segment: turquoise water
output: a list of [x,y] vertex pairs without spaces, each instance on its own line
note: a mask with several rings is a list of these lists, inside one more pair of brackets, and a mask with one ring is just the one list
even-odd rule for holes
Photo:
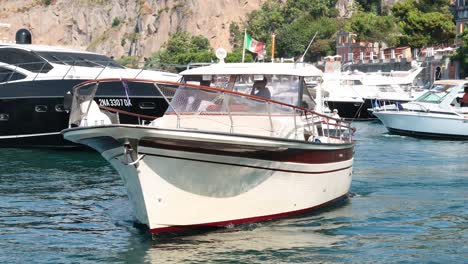
[[97,153],[78,151],[2,149],[0,157],[0,263],[207,263],[468,263],[468,142],[424,140],[388,135],[383,125],[376,123],[354,123],[358,130],[351,199],[344,204],[302,217],[232,228],[199,235],[154,242],[146,232],[134,226],[132,213],[123,184],[117,174]]

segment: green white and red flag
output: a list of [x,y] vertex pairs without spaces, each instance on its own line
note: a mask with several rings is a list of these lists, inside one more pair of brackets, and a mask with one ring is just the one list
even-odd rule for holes
[[263,54],[265,48],[265,44],[264,42],[260,42],[252,38],[250,35],[246,34],[245,35],[245,49],[246,49],[254,53],[261,54]]

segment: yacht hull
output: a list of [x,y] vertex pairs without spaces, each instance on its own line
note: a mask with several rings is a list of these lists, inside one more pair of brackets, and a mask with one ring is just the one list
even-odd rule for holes
[[[353,144],[346,145],[305,143],[292,140],[275,140],[270,138],[186,131],[175,131],[152,128],[111,126],[110,127],[75,129],[63,131],[65,138],[95,148],[110,162],[124,180],[138,221],[148,226],[152,234],[185,230],[200,227],[215,227],[269,220],[307,212],[346,198],[351,184],[353,157]],[[133,149],[137,149],[139,159],[135,165],[126,165],[129,153],[121,142],[138,142],[138,145],[133,144]]]
[[[31,82],[11,83],[0,85],[0,147],[75,147],[79,145],[63,139],[60,131],[68,127],[69,113],[64,108],[64,95],[75,85],[84,80],[48,80]],[[129,89],[133,88],[128,98],[123,93],[123,88],[105,91],[100,95],[96,96],[95,101],[102,106],[109,106],[118,109],[150,116],[162,116],[167,108],[167,103],[163,98],[156,96],[150,86],[146,87],[133,87],[131,83]],[[130,124],[139,124],[144,119],[123,115],[119,115],[120,121]]]
[[333,109],[338,109],[340,117],[350,120],[358,120],[356,121],[363,120],[368,120],[376,117],[371,117],[367,111],[368,105],[364,102],[359,102],[337,101],[327,101],[327,104],[331,111]]
[[[327,101],[328,106],[330,110],[334,109],[338,109],[340,117],[350,120],[359,121],[374,120],[377,118],[372,113],[367,110],[374,108],[373,107],[373,103],[377,101],[374,99],[364,99],[364,102],[342,101]],[[393,100],[377,100],[378,105],[391,105],[397,102]],[[405,101],[397,101],[400,102],[407,102]]]
[[468,119],[454,114],[453,115],[429,113],[421,111],[378,111],[374,113],[385,126],[390,133],[417,137],[447,139],[460,139],[464,140],[468,139]]

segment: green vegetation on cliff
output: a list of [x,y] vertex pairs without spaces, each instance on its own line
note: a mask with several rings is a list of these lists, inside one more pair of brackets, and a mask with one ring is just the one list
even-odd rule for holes
[[189,33],[181,31],[171,35],[169,40],[164,45],[162,49],[152,55],[146,62],[146,66],[154,66],[152,65],[160,66],[164,68],[168,65],[185,65],[192,62],[211,62],[215,60],[215,56],[207,38],[200,36],[191,36]]
[[[395,46],[406,45],[417,48],[440,43],[450,43],[455,36],[455,27],[452,15],[450,11],[450,0],[403,0],[398,2],[391,8],[382,8],[380,0],[357,0],[351,17],[347,19],[338,17],[335,0],[267,0],[260,9],[250,13],[243,24],[230,23],[230,43],[234,49],[225,60],[231,62],[240,61],[242,57],[242,49],[244,37],[244,28],[254,39],[266,43],[267,58],[271,56],[272,32],[276,34],[275,47],[275,57],[289,58],[293,57],[298,58],[302,55],[313,36],[317,33],[317,36],[305,57],[305,61],[315,61],[321,56],[335,54],[335,47],[336,33],[341,30],[353,32],[356,36],[356,41],[363,41],[384,43],[388,46]],[[162,50],[153,54],[149,61],[152,63],[185,64],[192,62],[209,62],[216,59],[207,39],[200,36],[193,37],[184,31],[173,34]],[[253,56],[247,51],[246,61],[253,61]]]

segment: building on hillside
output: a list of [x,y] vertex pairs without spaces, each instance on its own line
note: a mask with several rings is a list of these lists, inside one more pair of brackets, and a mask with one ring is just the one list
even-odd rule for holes
[[[356,34],[349,32],[340,31],[337,33],[336,46],[336,51],[337,55],[341,56],[343,64],[344,63],[352,62],[358,59],[369,60],[374,60],[376,55],[378,51],[378,43],[366,42],[358,42],[355,40]],[[364,58],[360,58],[361,54],[364,54]]]
[[[380,71],[384,72],[409,70],[415,62],[421,65],[425,68],[420,75],[420,84],[429,84],[438,79],[459,79],[459,67],[458,63],[450,60],[451,56],[457,49],[449,45],[442,45],[417,49],[412,49],[409,47],[378,48],[378,43],[362,42],[355,41],[355,34],[348,32],[339,31],[337,35],[336,46],[337,55],[341,61],[341,66],[342,70],[358,70],[364,72],[375,72]],[[467,0],[467,11],[468,9],[468,0]]]
[[456,29],[456,33],[459,34],[463,33],[464,30],[468,24],[468,1],[466,0],[455,0],[455,13]]

